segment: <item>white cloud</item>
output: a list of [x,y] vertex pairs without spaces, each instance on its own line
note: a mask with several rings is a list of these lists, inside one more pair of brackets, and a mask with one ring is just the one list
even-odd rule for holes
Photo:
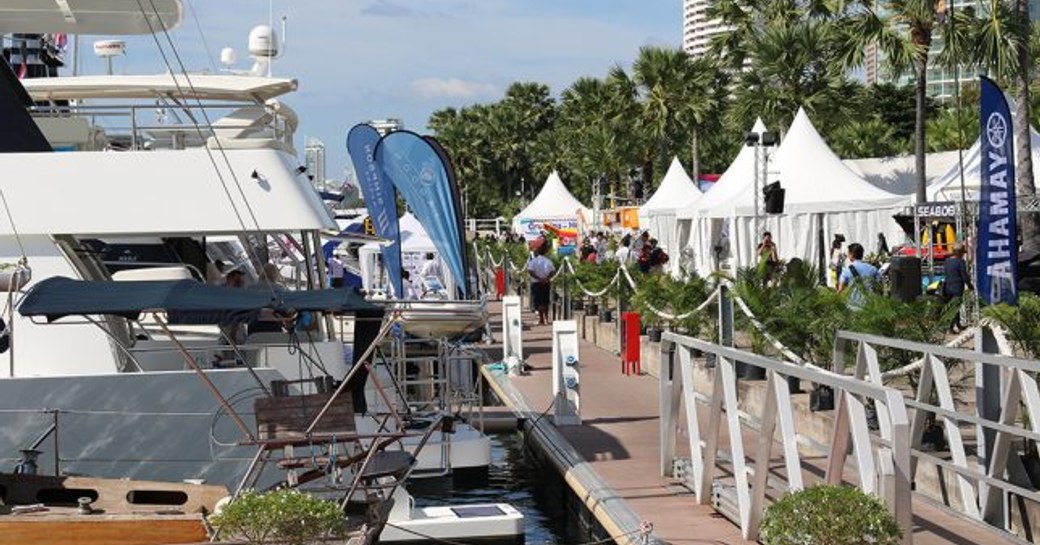
[[443,78],[430,77],[413,80],[411,86],[414,93],[424,98],[467,98],[488,97],[500,94],[499,90],[494,84],[468,81],[456,78]]

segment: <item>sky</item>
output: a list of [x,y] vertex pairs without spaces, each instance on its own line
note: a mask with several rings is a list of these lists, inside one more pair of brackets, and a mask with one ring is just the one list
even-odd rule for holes
[[[602,76],[616,63],[628,68],[642,45],[681,45],[682,0],[276,0],[271,3],[260,0],[182,0],[186,9],[181,25],[170,34],[189,71],[219,70],[221,48],[233,47],[237,54],[236,70],[250,68],[246,46],[249,29],[273,18],[276,29],[285,15],[287,46],[272,70],[275,76],[297,78],[299,91],[281,98],[299,114],[300,124],[295,140],[301,156],[305,137],[316,137],[326,144],[327,177],[341,180],[348,161],[344,141],[348,128],[361,121],[394,117],[403,119],[406,128],[423,132],[430,114],[437,109],[497,100],[512,81],[538,81],[549,85],[554,97],[581,75]],[[151,36],[127,37],[128,54],[114,63],[115,73],[144,74],[167,71]],[[104,73],[104,64],[89,51],[93,41],[107,37],[84,36],[79,73]]]

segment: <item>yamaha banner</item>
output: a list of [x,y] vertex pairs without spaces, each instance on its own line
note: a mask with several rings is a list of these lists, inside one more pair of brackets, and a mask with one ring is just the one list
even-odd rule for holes
[[1013,130],[1012,120],[1007,102],[1001,89],[990,79],[981,77],[981,193],[979,203],[978,241],[976,249],[977,287],[980,297],[988,304],[1005,303],[1016,305],[1018,301],[1017,284],[1018,275],[1017,268],[1018,263]]
[[398,298],[403,297],[401,245],[395,193],[392,185],[384,179],[375,159],[377,145],[380,140],[380,134],[374,128],[366,124],[358,124],[349,131],[347,139],[348,152],[352,160],[368,212],[374,224],[377,235],[390,240],[390,244],[382,247],[381,251],[394,294]]
[[385,136],[376,148],[375,158],[385,177],[396,187],[427,232],[452,275],[463,296],[469,295],[463,261],[463,248],[458,218],[459,212],[449,173],[436,148],[420,136],[408,131],[396,131]]

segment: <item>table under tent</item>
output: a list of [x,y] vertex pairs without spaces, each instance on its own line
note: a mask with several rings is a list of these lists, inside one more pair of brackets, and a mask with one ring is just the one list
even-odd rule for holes
[[673,159],[657,190],[647,202],[638,209],[640,230],[648,230],[651,236],[657,239],[661,248],[676,257],[681,248],[676,237],[677,215],[679,211],[693,206],[703,195],[693,180],[688,176],[678,158]]
[[[691,209],[680,213],[679,218],[690,222],[689,246],[693,247],[695,267],[699,274],[705,275],[719,268],[713,257],[716,247],[722,246],[734,268],[748,267],[756,262],[756,248],[764,231],[771,231],[781,259],[797,258],[819,265],[834,234],[842,234],[848,243],[860,242],[870,254],[878,248],[878,234],[883,234],[890,243],[902,241],[903,232],[892,216],[909,205],[909,197],[891,194],[870,184],[848,169],[821,138],[804,111],[800,108],[778,149],[769,154],[766,183],[778,182],[786,192],[783,214],[765,215],[760,201],[758,226],[754,199],[761,199],[761,182],[755,192],[755,149],[745,147],[713,189]],[[756,132],[763,132],[760,122],[755,125]]]

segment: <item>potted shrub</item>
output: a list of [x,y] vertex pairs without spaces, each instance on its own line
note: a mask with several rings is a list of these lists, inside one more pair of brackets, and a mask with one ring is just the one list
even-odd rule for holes
[[766,509],[760,528],[761,542],[765,545],[897,545],[901,542],[901,531],[895,519],[878,499],[850,486],[838,485],[824,485],[786,494]]
[[243,539],[251,545],[279,544],[300,545],[345,537],[345,516],[337,503],[320,499],[294,489],[281,489],[263,493],[248,490],[210,518],[210,522],[224,539]]

